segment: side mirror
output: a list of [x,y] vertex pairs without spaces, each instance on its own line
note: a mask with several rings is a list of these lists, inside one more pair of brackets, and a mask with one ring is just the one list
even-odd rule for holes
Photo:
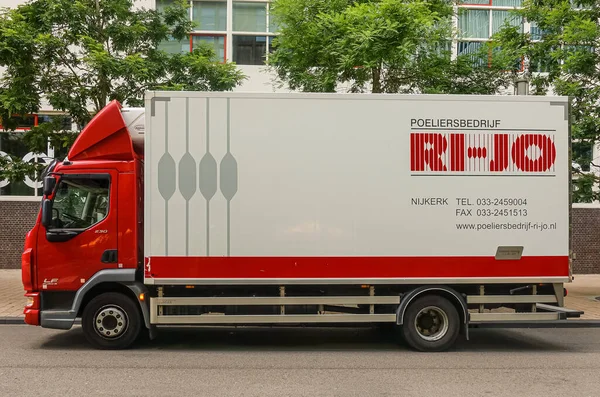
[[44,199],[42,204],[42,208],[41,221],[42,225],[47,228],[47,227],[51,226],[52,222],[53,210],[53,203],[52,201],[48,199]]
[[52,194],[56,185],[56,180],[54,177],[50,176],[46,176],[43,181],[43,194],[44,196],[48,196]]

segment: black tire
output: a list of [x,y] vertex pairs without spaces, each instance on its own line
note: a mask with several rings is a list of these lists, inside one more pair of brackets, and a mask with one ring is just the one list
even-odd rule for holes
[[97,296],[90,301],[84,309],[82,317],[82,326],[84,334],[89,343],[96,348],[105,350],[120,349],[125,349],[131,346],[137,339],[141,331],[142,317],[137,303],[128,297],[120,293],[109,292]]
[[[443,297],[434,295],[429,295],[417,298],[409,304],[405,312],[403,324],[401,327],[401,335],[406,343],[411,347],[416,350],[424,352],[438,352],[448,350],[455,342],[460,332],[460,317],[456,308],[449,300]],[[419,322],[415,321],[419,315]]]

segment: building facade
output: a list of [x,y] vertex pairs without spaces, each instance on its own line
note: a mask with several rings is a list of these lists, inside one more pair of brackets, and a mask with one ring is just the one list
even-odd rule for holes
[[[275,82],[275,76],[270,73],[264,65],[270,54],[272,39],[277,35],[277,24],[270,12],[270,2],[263,0],[190,0],[189,18],[198,24],[188,39],[180,41],[173,40],[162,43],[161,48],[171,53],[180,53],[192,50],[201,43],[206,43],[213,47],[219,59],[235,62],[248,78],[234,90],[246,92],[261,92],[284,91]],[[522,5],[522,0],[466,0],[455,8],[454,26],[459,33],[458,38],[452,42],[452,55],[475,53],[506,21],[537,38],[541,33],[535,26],[512,15],[510,11]],[[18,267],[24,234],[34,222],[41,195],[41,185],[38,181],[27,178],[18,182],[0,181],[0,268]],[[582,273],[600,273],[600,251],[594,243],[600,233],[600,205],[576,206],[573,210],[574,249],[576,254],[575,271]],[[49,146],[46,153],[36,154],[29,152],[19,138],[19,133],[54,118],[59,114],[46,105],[37,115],[26,115],[22,117],[21,125],[16,134],[3,132],[0,127],[0,156],[12,155],[28,161],[48,162],[55,157],[64,157],[64,153]],[[140,0],[136,2],[138,7],[164,9],[174,0]],[[22,0],[0,0],[0,7],[15,7]],[[600,150],[590,148],[590,159],[600,156]],[[543,72],[543,61],[535,65],[537,72]],[[594,172],[587,163],[582,168]]]

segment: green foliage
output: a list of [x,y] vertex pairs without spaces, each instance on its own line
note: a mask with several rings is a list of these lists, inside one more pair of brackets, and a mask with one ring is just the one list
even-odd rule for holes
[[19,159],[11,157],[7,158],[0,155],[0,176],[2,179],[15,180],[23,180],[27,176],[32,179],[35,179],[36,173],[42,168],[32,163],[22,161]]
[[594,188],[597,183],[597,181],[594,175],[588,174],[581,174],[577,176],[574,181],[574,187],[572,197],[572,201],[576,203],[591,203],[599,199],[600,199],[598,193],[594,191]]
[[456,60],[451,59],[449,45],[452,35],[451,20],[453,3],[442,0],[429,1],[421,0],[333,0],[329,1],[313,0],[274,0],[272,13],[279,27],[280,36],[273,41],[274,50],[269,59],[269,64],[277,74],[282,83],[293,89],[312,92],[333,92],[340,87],[347,86],[350,92],[396,93],[495,93],[499,87],[508,85],[504,72],[494,68],[480,67],[487,58],[487,54],[476,56],[463,56]]
[[[56,152],[63,153],[72,145],[77,136],[77,132],[64,128],[70,119],[65,116],[55,116],[50,122],[46,122],[39,125],[24,133],[20,133],[8,132],[13,139],[22,139],[31,152],[36,153],[46,153],[49,144]],[[45,165],[43,162],[25,162],[18,158],[11,156],[10,158],[0,157],[0,179],[7,179],[12,181],[21,180],[26,176],[35,179]]]
[[[0,81],[0,116],[6,129],[15,129],[11,117],[16,114],[27,114],[38,111],[42,100],[46,100],[56,110],[65,111],[79,127],[84,125],[111,100],[116,99],[127,106],[141,106],[145,91],[154,89],[171,90],[231,90],[245,78],[234,64],[219,62],[212,48],[202,46],[190,53],[170,54],[159,49],[159,44],[171,37],[176,40],[184,39],[193,26],[189,18],[189,2],[177,0],[158,11],[134,8],[134,0],[32,0],[16,8],[0,11],[0,66],[6,68]],[[34,150],[47,138],[58,145],[70,145],[74,134],[56,135],[63,132],[61,128],[50,132],[50,125],[29,132],[26,138]],[[6,161],[1,163],[0,178],[21,179],[25,166],[14,158],[9,168]]]
[[[523,9],[515,12],[532,23],[540,30],[538,35],[522,34],[515,29],[507,26],[495,36],[493,45],[500,49],[495,54],[494,61],[507,66],[508,60],[522,57],[526,60],[524,73],[531,77],[531,92],[535,95],[557,94],[571,97],[572,101],[571,114],[573,146],[572,160],[584,166],[593,161],[590,149],[592,145],[600,143],[600,110],[598,106],[600,98],[600,56],[598,49],[600,45],[600,5],[597,1],[585,0],[578,1],[562,0],[526,0],[523,5]],[[573,167],[574,201],[579,202],[588,202],[598,198],[598,179],[593,175],[585,174],[588,167]]]

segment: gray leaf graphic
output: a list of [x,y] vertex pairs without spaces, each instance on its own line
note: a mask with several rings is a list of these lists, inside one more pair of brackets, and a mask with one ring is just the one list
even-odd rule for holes
[[211,200],[217,191],[217,164],[215,159],[210,153],[206,153],[200,162],[199,171],[199,186],[201,193],[206,200]]
[[167,201],[172,197],[176,190],[176,165],[174,160],[170,153],[165,153],[161,158],[158,164],[158,188],[159,192],[163,198]]
[[188,201],[194,196],[196,189],[196,163],[194,159],[191,154],[187,152],[180,161],[179,166],[179,190],[186,201]]
[[232,154],[229,151],[224,157],[221,162],[220,167],[220,185],[221,191],[225,198],[229,201],[234,197],[237,192],[238,184],[238,177],[237,162]]

